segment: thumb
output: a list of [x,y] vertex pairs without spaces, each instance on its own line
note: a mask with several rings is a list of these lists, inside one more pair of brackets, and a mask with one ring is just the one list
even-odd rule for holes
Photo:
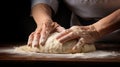
[[84,44],[84,39],[82,38],[81,37],[75,46],[74,45],[72,49],[73,51],[78,50],[81,52],[80,47],[81,49]]
[[64,31],[65,29],[65,28],[61,26],[56,22],[54,22],[55,31],[60,32]]
[[65,31],[65,28],[60,26],[59,25],[56,29],[58,33],[59,32]]

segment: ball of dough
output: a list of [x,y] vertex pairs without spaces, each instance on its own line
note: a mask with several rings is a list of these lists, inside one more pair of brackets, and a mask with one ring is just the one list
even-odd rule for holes
[[57,32],[53,33],[52,33],[48,38],[44,46],[39,45],[39,47],[38,48],[34,47],[26,46],[28,45],[18,47],[14,50],[19,51],[34,52],[49,53],[60,53],[58,54],[65,53],[77,53],[88,52],[95,51],[96,50],[94,45],[92,44],[84,44],[82,47],[80,43],[79,46],[76,48],[78,49],[72,50],[72,49],[75,44],[76,46],[77,40],[78,39],[71,40],[62,44],[63,43],[61,43],[55,39],[56,37],[59,33]]

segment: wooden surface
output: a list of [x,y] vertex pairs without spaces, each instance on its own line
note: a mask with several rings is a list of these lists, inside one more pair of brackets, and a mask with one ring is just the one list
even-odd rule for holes
[[[0,60],[4,61],[2,60],[6,61],[4,60],[11,61],[9,60],[16,61],[24,61],[28,62],[33,61],[58,61],[63,62],[61,61],[65,62],[63,61],[72,62],[120,62],[120,56],[111,57],[99,58],[86,58],[88,59],[80,58],[58,58],[60,57],[55,58],[57,57],[53,58],[40,57],[26,56],[22,56],[18,54],[12,54],[8,53],[0,52]],[[108,51],[113,50],[117,52],[120,52],[119,49],[120,51],[119,47],[120,49],[120,44],[96,44],[97,49],[108,50]],[[5,46],[1,46],[0,49],[0,50],[4,49],[8,49],[12,48],[14,48],[12,47],[16,45],[12,45],[10,44],[9,46],[9,44]]]

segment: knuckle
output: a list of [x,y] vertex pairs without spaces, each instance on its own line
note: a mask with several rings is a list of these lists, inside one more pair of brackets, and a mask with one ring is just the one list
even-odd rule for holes
[[72,26],[71,29],[75,29],[81,27],[79,26]]
[[34,35],[39,35],[40,33],[40,31],[36,31]]

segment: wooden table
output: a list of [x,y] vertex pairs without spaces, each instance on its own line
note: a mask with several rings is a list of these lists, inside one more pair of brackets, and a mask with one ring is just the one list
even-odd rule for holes
[[[93,64],[91,65],[97,64],[101,64],[99,65],[109,63],[111,63],[109,64],[114,63],[115,65],[120,63],[120,56],[111,57],[103,58],[90,58],[86,59],[82,58],[62,58],[56,57],[58,58],[51,58],[41,57],[37,58],[39,57],[35,58],[37,57],[27,56],[23,56],[14,54],[4,53],[5,52],[0,52],[0,64],[8,64],[6,63],[13,64],[17,64],[15,63],[20,64],[34,64],[32,63],[42,64],[46,65],[46,63],[49,64],[61,64],[59,65],[64,64],[69,64],[67,65],[72,64],[72,65],[81,64],[86,64],[84,65],[89,64],[87,65],[91,64],[89,65]],[[106,50],[106,47],[109,52],[109,50],[113,50],[119,52],[120,48],[119,50],[120,46],[120,44],[103,44],[99,43],[101,44],[96,44],[96,48],[100,50],[100,49],[105,50]],[[13,48],[14,44],[10,45],[12,44],[9,45],[9,44],[5,46],[1,46],[0,49],[0,50],[2,49]]]

